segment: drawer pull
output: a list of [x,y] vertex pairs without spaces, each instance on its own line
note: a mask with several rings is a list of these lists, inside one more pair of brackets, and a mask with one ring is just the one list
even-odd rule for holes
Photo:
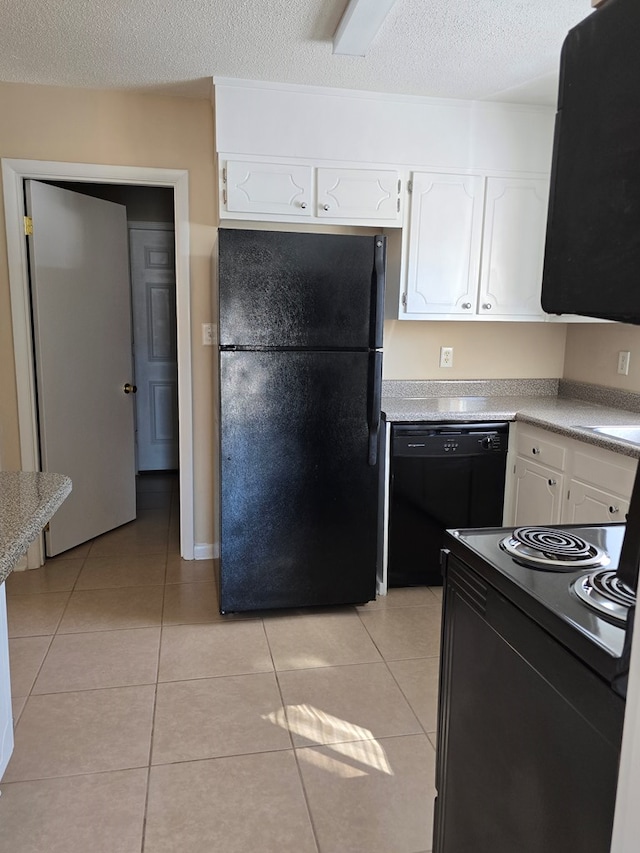
[[609,506],[609,513],[611,514],[615,514],[619,512],[619,507],[614,505],[610,505],[612,506]]
[[533,447],[532,449],[532,453],[533,455],[537,455],[540,453],[540,449],[537,447]]
[[549,479],[548,481],[548,485],[553,487],[553,486],[557,485],[557,481],[554,479]]

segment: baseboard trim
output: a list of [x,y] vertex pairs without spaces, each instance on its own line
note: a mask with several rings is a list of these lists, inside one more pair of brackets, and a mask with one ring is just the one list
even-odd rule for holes
[[194,546],[194,560],[216,559],[219,558],[219,543],[196,543]]

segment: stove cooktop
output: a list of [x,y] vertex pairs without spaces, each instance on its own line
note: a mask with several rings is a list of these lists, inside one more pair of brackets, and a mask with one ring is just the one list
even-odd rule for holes
[[[607,614],[600,614],[575,592],[574,581],[579,584],[593,573],[593,565],[570,567],[563,563],[555,569],[543,558],[543,565],[533,568],[524,565],[516,549],[515,554],[505,549],[504,542],[512,538],[513,528],[486,528],[450,531],[445,547],[477,571],[483,578],[607,680],[612,681],[619,675],[625,642],[626,626],[615,623]],[[577,536],[589,544],[589,552],[599,556],[608,570],[614,572],[617,566],[625,531],[625,523],[593,526],[562,525],[553,528],[560,543]]]

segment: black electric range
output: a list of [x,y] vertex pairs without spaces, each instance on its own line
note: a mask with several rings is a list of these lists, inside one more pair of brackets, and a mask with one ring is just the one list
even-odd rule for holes
[[[444,588],[436,769],[436,792],[433,853],[514,853],[567,853],[606,853],[610,850],[630,651],[635,595],[615,574],[625,535],[625,524],[592,526],[560,526],[552,528],[502,528],[449,530],[442,555]],[[618,614],[605,602],[603,611],[596,610],[601,589],[613,586]]]
[[578,537],[589,545],[594,558],[593,565],[575,568],[571,561],[555,562],[552,556],[532,567],[528,560],[528,554],[521,555],[507,550],[514,528],[495,528],[448,531],[446,546],[482,577],[610,684],[621,681],[621,693],[626,689],[625,673],[628,669],[628,652],[625,648],[626,623],[616,622],[610,613],[597,611],[580,595],[581,583],[600,568],[611,575],[615,572],[625,533],[625,523],[592,526],[564,525],[552,528],[520,528],[515,530],[531,531],[548,530],[551,537]]

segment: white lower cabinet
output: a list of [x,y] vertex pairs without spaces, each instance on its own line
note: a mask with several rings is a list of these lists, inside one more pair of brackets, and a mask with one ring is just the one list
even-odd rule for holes
[[564,476],[552,468],[544,466],[522,457],[518,456],[514,466],[514,493],[513,524],[519,526],[534,524],[546,526],[559,523],[561,517],[562,499],[564,492]]
[[590,524],[625,521],[636,472],[637,460],[590,444],[545,430],[517,423],[512,426],[510,437],[510,461],[507,467],[505,514],[505,525]]
[[4,581],[0,586],[0,780],[5,771],[13,750],[14,741],[13,736],[13,723],[10,678],[9,667],[8,634],[5,587]]

